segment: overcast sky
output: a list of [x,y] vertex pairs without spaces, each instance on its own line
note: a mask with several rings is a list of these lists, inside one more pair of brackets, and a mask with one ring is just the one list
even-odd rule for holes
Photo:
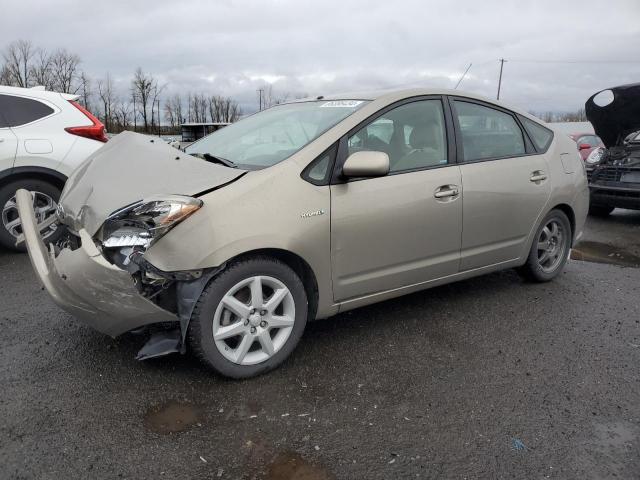
[[3,8],[0,32],[0,47],[20,37],[48,49],[63,47],[80,55],[83,69],[95,78],[110,72],[123,92],[128,86],[132,72],[138,66],[158,77],[170,92],[200,91],[232,96],[240,102],[245,112],[257,109],[257,88],[268,81],[276,91],[314,95],[407,86],[431,86],[453,88],[469,63],[474,63],[459,88],[495,98],[500,58],[505,58],[501,100],[530,111],[569,111],[582,107],[589,95],[602,88],[640,81],[640,0],[523,1],[457,0],[447,2],[387,0],[347,1],[260,0],[100,1],[1,0],[8,8]]

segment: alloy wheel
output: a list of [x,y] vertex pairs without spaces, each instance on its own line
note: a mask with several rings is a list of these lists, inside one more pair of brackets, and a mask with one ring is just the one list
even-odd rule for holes
[[538,263],[541,269],[546,273],[552,273],[561,264],[566,250],[566,244],[568,237],[562,224],[557,219],[551,219],[542,229],[538,238],[537,249],[537,253]]
[[[44,193],[36,191],[31,191],[35,215],[38,225],[56,214],[57,204],[52,197]],[[22,232],[22,228],[20,218],[18,212],[15,196],[7,201],[2,209],[2,222],[3,226],[13,237],[17,238]],[[43,240],[55,233],[58,226],[54,223],[41,233]]]
[[295,302],[289,289],[278,279],[268,276],[252,276],[236,284],[224,295],[215,312],[213,324],[213,336],[217,349],[227,360],[240,365],[252,365],[266,361],[278,352],[284,345],[291,334],[295,320]]

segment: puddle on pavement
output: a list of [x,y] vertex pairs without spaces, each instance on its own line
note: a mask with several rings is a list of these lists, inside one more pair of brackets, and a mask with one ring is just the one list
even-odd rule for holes
[[640,268],[640,257],[630,253],[622,249],[604,243],[588,241],[584,241],[577,244],[571,251],[571,259],[599,263],[611,264],[621,266]]
[[184,403],[180,403],[176,401],[172,401],[165,404],[152,407],[147,411],[144,417],[144,425],[147,430],[161,434],[166,434],[182,432],[190,428],[198,422],[200,417],[200,411],[193,405]]
[[299,453],[289,451],[279,453],[273,461],[267,466],[265,479],[270,480],[333,480],[335,477],[322,467],[311,463],[304,459]]
[[586,478],[600,479],[607,478],[638,478],[637,472],[630,460],[630,453],[636,451],[638,447],[638,427],[626,421],[618,421],[609,423],[598,423],[594,425],[593,436],[589,438],[576,449],[576,461],[585,466],[590,473]]
[[623,422],[613,422],[615,423],[603,424],[595,424],[595,446],[599,449],[606,452],[612,449],[625,449],[625,446],[633,443],[637,437],[637,430],[633,425]]

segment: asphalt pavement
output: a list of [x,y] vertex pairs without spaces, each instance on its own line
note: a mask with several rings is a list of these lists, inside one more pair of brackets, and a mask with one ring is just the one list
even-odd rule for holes
[[574,256],[600,262],[570,260],[563,274],[551,284],[526,284],[512,270],[444,286],[311,323],[294,355],[279,369],[248,381],[230,381],[214,375],[190,355],[174,355],[146,362],[133,360],[146,337],[129,334],[114,341],[84,326],[56,307],[37,283],[27,256],[0,251],[0,479],[120,478],[307,479],[482,478],[632,479],[640,476],[640,269],[633,267],[640,254],[640,213],[617,211],[608,219],[590,219],[586,236]]

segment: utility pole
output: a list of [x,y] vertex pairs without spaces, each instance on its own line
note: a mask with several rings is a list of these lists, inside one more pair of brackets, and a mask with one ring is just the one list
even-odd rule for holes
[[160,100],[158,97],[157,103],[157,107],[158,129],[158,135],[160,138],[161,134],[161,123],[160,104]]
[[137,117],[136,102],[136,98],[135,91],[132,96],[133,98],[133,112],[134,128],[134,132],[138,131],[137,130]]
[[262,96],[264,89],[262,88],[260,88],[257,90],[259,94],[259,111],[263,110],[262,109]]
[[500,69],[498,87],[497,96],[497,100],[501,99],[500,98],[501,83],[502,79],[503,69],[504,62],[506,62],[507,61],[503,58],[502,58],[498,61],[500,61]]

